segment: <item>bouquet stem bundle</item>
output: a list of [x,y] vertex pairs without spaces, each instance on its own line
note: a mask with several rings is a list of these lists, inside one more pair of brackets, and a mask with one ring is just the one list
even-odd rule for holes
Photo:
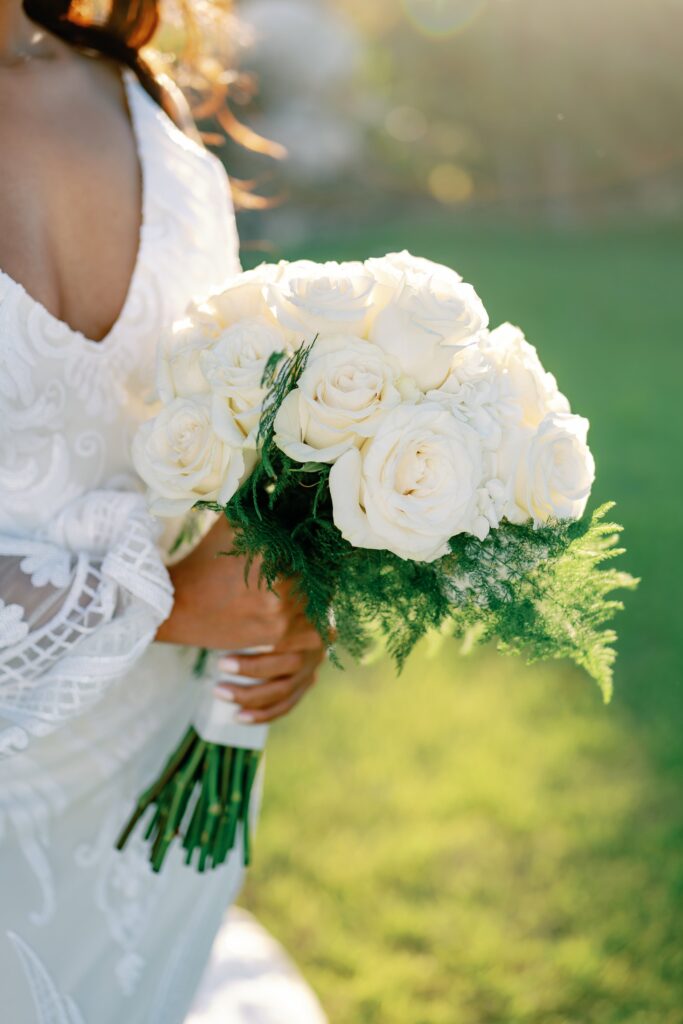
[[250,863],[250,835],[249,810],[252,791],[261,756],[261,751],[221,745],[204,740],[191,725],[152,786],[140,796],[135,809],[116,842],[116,849],[122,850],[139,821],[151,807],[155,809],[144,838],[151,843],[150,860],[154,872],[160,872],[170,846],[177,837],[182,837],[186,865],[192,864],[196,852],[196,866],[199,872],[222,865],[236,844],[241,826],[244,865]]

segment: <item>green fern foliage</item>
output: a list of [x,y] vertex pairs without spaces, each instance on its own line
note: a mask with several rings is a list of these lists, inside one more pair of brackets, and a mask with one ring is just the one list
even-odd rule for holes
[[233,554],[246,556],[248,565],[258,557],[262,579],[271,587],[282,577],[294,578],[306,604],[308,615],[325,640],[336,663],[342,648],[358,659],[380,638],[400,669],[417,642],[431,630],[446,630],[457,636],[495,642],[501,651],[525,655],[528,659],[569,658],[596,680],[606,701],[611,697],[615,634],[609,624],[623,603],[612,596],[615,590],[633,588],[638,580],[608,564],[624,550],[617,546],[621,527],[605,519],[613,504],[606,504],[581,521],[560,521],[537,528],[504,522],[483,541],[465,533],[452,538],[450,553],[430,564],[404,560],[390,552],[356,548],[348,543],[334,525],[328,485],[329,464],[292,462],[272,441],[275,412],[303,372],[310,349],[308,345],[288,359],[279,355],[267,366],[265,382],[270,389],[260,427],[261,460],[225,508],[203,502],[202,506],[224,512],[235,530]]
[[617,589],[633,589],[639,581],[607,564],[625,550],[617,546],[621,526],[604,520],[614,503],[607,503],[580,521],[558,522],[535,530],[532,525],[503,524],[482,542],[462,535],[452,541],[454,572],[452,579],[454,606],[452,618],[456,636],[476,626],[479,640],[494,640],[503,652],[525,654],[530,661],[551,658],[570,658],[597,681],[606,702],[611,698],[615,632],[606,626],[623,604],[610,596]]

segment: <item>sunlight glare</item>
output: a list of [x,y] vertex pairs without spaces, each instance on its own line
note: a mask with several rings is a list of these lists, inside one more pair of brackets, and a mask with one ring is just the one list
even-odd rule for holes
[[482,11],[486,4],[486,0],[402,0],[408,17],[418,30],[427,35],[436,37],[452,35],[465,27]]

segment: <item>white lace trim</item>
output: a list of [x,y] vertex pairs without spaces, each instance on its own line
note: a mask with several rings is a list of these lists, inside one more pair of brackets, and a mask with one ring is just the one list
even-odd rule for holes
[[[73,559],[69,581],[52,613],[43,621],[46,602],[31,594],[29,620],[20,622],[11,604],[1,611],[11,612],[15,633],[6,633],[12,643],[0,645],[0,715],[35,736],[43,736],[99,700],[109,685],[132,666],[152,640],[159,625],[171,611],[173,595],[170,578],[156,546],[158,526],[146,510],[143,496],[113,491],[96,491],[84,496],[60,514],[50,528],[50,539],[34,541],[0,536],[0,555],[17,558],[18,569],[23,573],[28,559],[33,566],[41,554],[60,552],[63,564]],[[23,626],[22,635],[17,637],[18,626]]]
[[0,648],[17,643],[24,639],[28,633],[30,627],[24,620],[24,609],[18,604],[6,604],[0,598]]

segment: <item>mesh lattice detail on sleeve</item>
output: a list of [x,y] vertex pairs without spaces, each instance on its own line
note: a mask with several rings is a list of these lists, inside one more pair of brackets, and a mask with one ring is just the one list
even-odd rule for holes
[[[24,639],[0,650],[0,715],[34,736],[45,735],[98,700],[112,682],[127,671],[153,639],[159,624],[169,615],[172,604],[172,586],[156,545],[157,525],[146,511],[140,495],[115,492],[92,492],[52,523],[50,537],[34,542],[0,537],[0,553],[13,559],[15,573],[35,572],[37,550],[53,549],[57,542],[74,560],[68,586],[39,600],[30,592],[24,602],[30,629]],[[19,586],[15,577],[11,588],[14,601]],[[24,589],[31,592],[31,579],[24,575]],[[45,616],[46,600],[51,606],[51,614]]]

